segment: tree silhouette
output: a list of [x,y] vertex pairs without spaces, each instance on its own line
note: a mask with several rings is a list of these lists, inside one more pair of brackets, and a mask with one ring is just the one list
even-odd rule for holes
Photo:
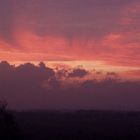
[[0,101],[0,139],[7,140],[16,140],[21,139],[20,136],[20,135],[19,131],[18,126],[12,114],[6,109],[7,107],[7,103],[4,101]]

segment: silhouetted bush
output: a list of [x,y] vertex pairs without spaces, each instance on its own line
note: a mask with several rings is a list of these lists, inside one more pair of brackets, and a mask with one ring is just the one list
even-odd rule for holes
[[0,101],[0,139],[3,140],[18,140],[22,139],[20,137],[19,129],[17,124],[14,118],[14,117],[11,112],[6,109],[7,105],[7,103],[5,102]]

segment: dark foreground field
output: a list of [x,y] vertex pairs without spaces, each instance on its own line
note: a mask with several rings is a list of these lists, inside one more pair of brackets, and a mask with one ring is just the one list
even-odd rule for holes
[[22,135],[22,137],[26,140],[137,140],[135,139],[140,140],[140,112],[124,112],[102,111],[72,111],[74,112],[68,111],[34,111],[30,112],[22,112],[14,113],[14,114],[19,125],[21,129]]

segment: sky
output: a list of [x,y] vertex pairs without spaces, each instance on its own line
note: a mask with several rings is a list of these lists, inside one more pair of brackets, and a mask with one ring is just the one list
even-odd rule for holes
[[83,60],[90,61],[100,61],[106,64],[113,65],[136,67],[140,67],[140,38],[140,30],[139,26],[140,22],[140,4],[139,0],[106,0],[108,1],[100,0],[33,0],[1,0],[0,3],[0,60],[17,61],[59,61]]
[[[110,105],[106,102],[106,108],[120,108],[127,104],[129,109],[136,109],[139,105],[137,102],[133,105],[128,103],[132,96],[136,101],[139,96],[140,89],[138,88],[140,79],[140,16],[140,0],[0,0],[0,68],[3,70],[0,70],[0,88],[3,93],[1,97],[6,99],[10,102],[11,106],[18,106],[27,99],[31,100],[33,92],[37,91],[42,94],[35,97],[34,102],[40,97],[40,99],[47,98],[46,103],[50,98],[54,103],[57,97],[60,104],[62,100],[67,104],[66,108],[71,106],[66,103],[75,100],[75,106],[72,106],[71,108],[78,108],[78,105],[84,108],[92,108],[93,104],[84,100],[84,98],[87,99],[94,98],[91,93],[95,90],[95,95],[100,92],[112,98]],[[55,76],[51,76],[47,79],[42,79],[42,74],[38,73],[31,77],[28,75],[43,68],[37,65],[40,62],[44,62],[47,68],[52,70]],[[50,91],[50,82],[53,82],[53,88],[62,93],[59,98],[55,91],[51,91],[52,95],[44,95],[44,93]],[[83,95],[79,96],[79,94],[74,95],[68,94],[65,101],[64,100],[65,95],[64,92],[80,93],[82,90],[92,95],[88,96]],[[107,85],[112,85],[115,93],[118,92],[123,93],[122,96],[114,97],[112,89],[108,89]],[[105,96],[98,97],[100,103],[96,102],[95,107],[100,108],[104,107],[104,104],[99,105]],[[20,82],[21,80],[19,87],[26,89],[21,92],[23,97],[23,100],[18,95],[19,89],[16,85]],[[30,77],[32,83],[29,87],[24,83],[29,83],[22,77],[22,73],[26,78]],[[11,86],[11,91],[15,92],[14,100],[10,94],[10,91],[4,91]],[[129,98],[125,103],[124,93],[129,94]],[[30,103],[26,106],[34,107],[38,105],[34,103]],[[101,87],[109,92],[98,91]],[[53,103],[49,103],[50,108],[55,108]],[[130,92],[134,92],[136,90],[134,98]],[[130,86],[130,91],[127,90],[127,86]],[[112,84],[111,79],[116,80]],[[122,87],[118,82],[120,83],[124,82]],[[15,74],[15,78],[10,76]],[[90,85],[95,85],[92,89]],[[82,105],[82,100],[86,103]],[[37,83],[32,82],[36,79]],[[37,89],[32,88],[36,85]],[[47,90],[44,91],[44,85]],[[23,104],[23,109],[26,105],[23,103]],[[119,86],[120,90],[116,90]],[[60,108],[65,105],[60,105]],[[31,89],[29,91],[25,88]],[[23,94],[28,95],[24,97]],[[116,97],[118,100],[114,101]]]

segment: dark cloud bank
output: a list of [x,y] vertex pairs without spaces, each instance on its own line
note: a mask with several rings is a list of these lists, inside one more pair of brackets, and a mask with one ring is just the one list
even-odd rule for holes
[[[140,110],[140,101],[139,103],[140,95],[140,81],[121,81],[113,79],[107,78],[101,81],[94,80],[85,80],[81,82],[68,82],[69,78],[77,77],[82,78],[89,73],[82,69],[77,69],[70,72],[62,70],[61,72],[54,71],[53,69],[47,67],[41,62],[38,66],[28,63],[16,67],[11,65],[7,62],[0,62],[0,99],[6,99],[8,103],[10,108],[15,109],[116,109],[125,110],[123,109],[132,110]],[[66,76],[66,80],[62,82],[60,77],[64,72]]]

